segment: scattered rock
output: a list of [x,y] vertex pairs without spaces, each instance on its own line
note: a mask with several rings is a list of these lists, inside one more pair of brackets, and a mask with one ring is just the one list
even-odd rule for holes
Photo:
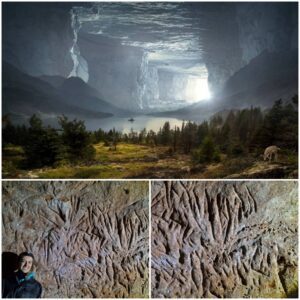
[[28,172],[26,177],[30,179],[35,179],[40,177],[32,172],[34,171],[30,171]]
[[191,171],[191,168],[188,166],[184,166],[186,167],[182,167],[181,170],[182,171],[188,173],[192,172]]
[[257,163],[256,163],[251,167],[247,169],[243,172],[238,174],[233,174],[226,177],[227,178],[233,179],[237,178],[242,179],[264,179],[275,178],[273,179],[280,178],[286,178],[290,172],[291,171],[289,166],[284,166],[279,164],[273,163],[272,164],[263,162],[259,162]]

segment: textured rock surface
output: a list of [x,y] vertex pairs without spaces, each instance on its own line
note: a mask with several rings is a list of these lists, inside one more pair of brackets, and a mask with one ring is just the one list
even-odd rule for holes
[[239,36],[239,42],[242,50],[244,63],[249,63],[250,60],[258,55],[265,50],[272,52],[279,51],[285,51],[298,48],[298,31],[297,22],[298,18],[297,7],[294,3],[269,3],[264,2],[253,5],[253,3],[243,3],[236,6],[236,19],[238,24]]
[[2,219],[2,250],[17,253],[27,250],[32,252],[36,256],[38,280],[42,283],[44,290],[43,297],[51,298],[72,297],[148,297],[148,182],[3,182]]
[[97,35],[79,33],[78,38],[78,44],[81,54],[87,62],[89,66],[89,84],[96,89],[101,92],[103,99],[109,99],[110,103],[118,107],[134,110],[139,110],[142,104],[141,103],[137,93],[138,80],[140,68],[143,56],[142,50],[138,47],[124,46],[116,39],[104,38]]
[[279,297],[296,296],[298,287],[297,270],[297,251],[298,239],[297,235],[298,187],[297,182],[284,182],[153,182],[152,190],[152,296],[161,298],[168,297],[203,297],[207,298],[216,297]]

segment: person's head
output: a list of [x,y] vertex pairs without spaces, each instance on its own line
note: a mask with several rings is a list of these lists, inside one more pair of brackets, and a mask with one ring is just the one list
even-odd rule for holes
[[19,270],[20,270],[25,274],[29,273],[31,270],[33,265],[34,257],[32,253],[26,252],[24,252],[19,255]]

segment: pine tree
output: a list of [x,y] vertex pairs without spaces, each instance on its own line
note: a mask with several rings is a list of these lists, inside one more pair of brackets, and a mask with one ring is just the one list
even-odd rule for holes
[[47,166],[53,166],[58,160],[60,155],[61,145],[61,141],[59,136],[55,129],[49,127],[47,128],[43,127],[42,120],[35,115],[33,115],[29,121],[30,126],[29,126],[27,139],[24,146],[24,150],[26,158],[27,167],[31,168],[35,168]]
[[85,126],[84,121],[74,119],[73,121],[69,121],[66,115],[58,118],[59,123],[62,129],[61,139],[66,150],[67,154],[67,159],[71,162],[84,161],[88,161],[94,158],[95,150],[92,145],[92,141],[91,136],[87,130]]

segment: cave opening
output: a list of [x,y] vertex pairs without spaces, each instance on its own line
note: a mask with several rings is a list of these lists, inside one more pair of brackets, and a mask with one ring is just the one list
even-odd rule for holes
[[[70,51],[73,62],[73,69],[69,76],[75,76],[79,77],[102,93],[104,97],[120,107],[128,106],[131,110],[150,111],[160,111],[177,109],[198,101],[209,99],[211,95],[208,72],[203,56],[202,50],[201,27],[198,23],[197,18],[201,10],[197,10],[196,15],[190,15],[192,10],[188,6],[175,3],[146,3],[142,4],[114,3],[107,5],[103,3],[94,3],[91,7],[79,6],[73,7],[70,12],[74,34],[74,43]],[[96,65],[99,70],[94,70]]]
[[208,83],[208,78],[198,77],[194,76],[190,76],[189,75],[187,84],[185,90],[186,97],[185,98],[187,102],[191,102],[191,103],[209,99],[211,94],[210,91]]

